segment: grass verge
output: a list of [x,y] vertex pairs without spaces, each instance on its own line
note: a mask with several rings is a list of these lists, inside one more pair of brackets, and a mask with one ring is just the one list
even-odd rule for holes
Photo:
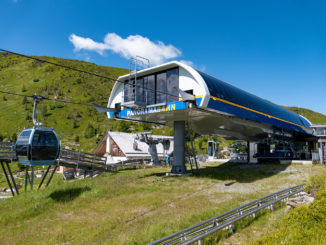
[[[202,166],[200,176],[184,177],[166,177],[167,168],[156,168],[121,171],[115,174],[106,173],[93,179],[63,181],[59,175],[55,176],[49,188],[36,191],[22,192],[20,196],[4,201],[0,203],[0,244],[143,244],[160,238],[199,222],[237,207],[252,200],[282,189],[301,183],[308,177],[314,175],[322,170],[324,166],[294,166],[269,164],[265,165],[215,164],[208,166]],[[251,227],[244,224],[242,228]]]

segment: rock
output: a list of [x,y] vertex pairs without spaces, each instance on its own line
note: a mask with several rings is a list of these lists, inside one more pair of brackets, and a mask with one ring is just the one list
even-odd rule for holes
[[301,192],[297,194],[296,197],[291,198],[286,202],[287,208],[293,208],[304,204],[307,205],[311,203],[311,202],[315,200],[314,194],[309,194],[305,192]]

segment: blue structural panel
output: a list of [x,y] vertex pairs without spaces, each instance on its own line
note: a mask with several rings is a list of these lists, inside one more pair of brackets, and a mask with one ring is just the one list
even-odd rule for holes
[[303,128],[310,128],[310,123],[302,117],[288,110],[268,101],[240,89],[220,80],[206,74],[202,72],[198,71],[204,80],[210,93],[210,99],[207,107],[216,110],[231,114],[241,118],[271,125],[277,127],[299,132],[302,133],[307,133]]

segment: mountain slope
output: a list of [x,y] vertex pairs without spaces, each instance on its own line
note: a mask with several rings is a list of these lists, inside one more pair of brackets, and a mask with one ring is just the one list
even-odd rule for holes
[[[113,83],[111,80],[101,78],[70,70],[12,55],[0,54],[0,90],[28,95],[37,94],[47,97],[62,100],[85,103],[89,104],[93,102],[103,105],[106,105]],[[92,107],[46,101],[42,101],[38,107],[38,119],[50,127],[54,127],[60,137],[66,142],[75,142],[82,145],[81,150],[92,150],[95,146],[97,140],[109,129],[113,129],[120,126],[113,121],[106,121],[105,114],[98,114]],[[32,126],[32,101],[26,98],[12,95],[0,94],[0,137],[14,139],[16,134],[26,127]],[[40,57],[43,59],[110,77],[116,78],[121,75],[127,73],[127,70],[118,68],[99,66],[91,63],[79,61],[49,57]]]
[[[0,90],[28,95],[36,94],[55,99],[89,104],[93,102],[105,106],[114,83],[110,80],[66,69],[17,56],[0,53]],[[119,121],[107,120],[106,115],[97,113],[92,107],[48,101],[42,101],[38,107],[38,120],[44,122],[46,126],[54,128],[65,146],[86,151],[92,151],[101,138],[108,130],[127,131],[153,131],[153,133],[171,135],[172,129],[167,127],[159,128],[148,125]],[[0,93],[0,141],[6,138],[15,139],[17,135],[23,128],[32,126],[32,109],[33,105],[31,100],[24,97],[4,94]],[[50,57],[40,57],[43,59],[68,66],[110,77],[115,78],[128,72],[128,70],[119,68],[100,66],[88,62]],[[284,107],[306,117],[313,123],[326,123],[326,116],[322,114],[306,109],[294,107]],[[201,151],[205,151],[206,143],[205,146]]]
[[309,120],[310,120],[311,123],[316,124],[326,123],[326,115],[313,111],[312,110],[298,107],[290,107],[284,106],[284,108],[285,108],[296,113],[305,117]]

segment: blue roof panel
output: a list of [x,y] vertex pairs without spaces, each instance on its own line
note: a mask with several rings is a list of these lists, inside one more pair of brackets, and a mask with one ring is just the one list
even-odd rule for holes
[[[249,93],[232,85],[215,78],[206,74],[202,72],[198,71],[205,81],[211,96],[248,108],[253,110],[258,111],[283,120],[291,122],[298,125],[310,128],[310,123],[305,119],[299,116],[299,115],[271,102]],[[247,119],[251,119],[255,121],[259,121],[266,124],[265,120],[261,121],[260,116],[259,116],[255,118],[250,118],[244,117]],[[271,121],[267,123],[279,127],[281,124],[275,124]],[[243,115],[238,114],[241,118]],[[229,108],[228,106],[224,108]],[[235,112],[233,111],[228,113]],[[253,116],[251,112],[252,117]]]

